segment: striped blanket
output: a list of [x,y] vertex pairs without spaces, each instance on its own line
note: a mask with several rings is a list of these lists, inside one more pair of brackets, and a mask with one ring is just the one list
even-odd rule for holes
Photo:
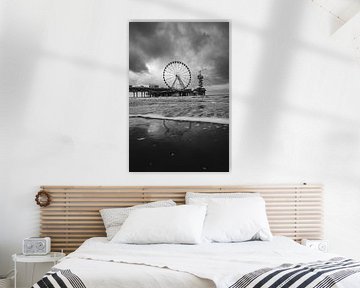
[[[250,273],[243,276],[228,288],[327,288],[336,287],[337,283],[349,276],[360,272],[360,262],[351,259],[339,258],[334,258],[327,261],[320,261],[302,264],[284,264],[275,268],[264,268]],[[54,268],[45,275],[42,279],[32,286],[32,288],[86,288],[82,280],[68,269],[63,270]]]
[[64,270],[58,269],[53,268],[52,270],[47,273],[44,277],[31,287],[34,288],[59,288],[57,287],[64,288],[86,288],[82,281],[78,276],[74,274],[68,269]]
[[360,262],[357,262],[351,259],[339,258],[334,258],[327,261],[320,261],[303,264],[285,264],[275,268],[269,268],[261,269],[245,275],[228,288],[230,288],[294,288],[329,288],[333,287],[340,281],[353,274],[360,272]]

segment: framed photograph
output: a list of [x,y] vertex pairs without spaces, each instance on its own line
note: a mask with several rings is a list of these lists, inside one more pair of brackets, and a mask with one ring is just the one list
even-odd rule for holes
[[229,22],[225,21],[201,22],[188,22],[178,21],[156,22],[130,21],[129,26],[129,172],[229,172],[229,29]]

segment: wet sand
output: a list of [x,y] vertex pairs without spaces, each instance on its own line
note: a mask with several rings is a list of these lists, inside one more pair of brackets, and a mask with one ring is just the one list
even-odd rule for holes
[[163,119],[148,119],[140,117],[133,117],[129,119],[130,141],[129,145],[130,159],[130,172],[229,172],[229,125],[225,124],[211,123],[191,121],[178,121]]
[[155,114],[167,117],[197,117],[220,118],[229,119],[229,94],[224,95],[198,96],[169,97],[149,98],[129,98],[129,115],[138,115]]

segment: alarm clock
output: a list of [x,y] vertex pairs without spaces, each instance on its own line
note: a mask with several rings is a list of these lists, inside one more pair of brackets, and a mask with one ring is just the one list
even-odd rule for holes
[[323,240],[313,240],[303,239],[301,244],[312,249],[317,250],[323,252],[327,252],[328,248],[328,244],[327,241]]
[[39,238],[41,237],[31,237],[23,240],[23,242],[22,251],[24,255],[45,255],[49,253],[51,248],[51,238],[49,237]]

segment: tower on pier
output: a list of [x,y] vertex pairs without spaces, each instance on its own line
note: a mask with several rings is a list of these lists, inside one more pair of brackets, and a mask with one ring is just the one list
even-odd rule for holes
[[204,77],[201,73],[201,71],[200,69],[198,76],[197,75],[198,81],[198,87],[193,90],[195,91],[193,91],[195,95],[205,95],[206,90],[203,86],[203,83]]

